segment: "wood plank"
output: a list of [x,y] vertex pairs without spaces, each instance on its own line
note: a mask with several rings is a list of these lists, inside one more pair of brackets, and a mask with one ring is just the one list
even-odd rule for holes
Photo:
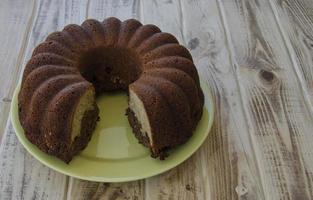
[[33,11],[36,9],[34,1],[16,0],[13,1],[9,0],[5,0],[0,2],[0,36],[1,34],[0,41],[1,46],[0,51],[0,73],[2,76],[0,80],[0,114],[1,112],[0,121],[0,143],[4,132],[8,117],[10,106],[10,104],[13,93],[21,67],[21,60],[24,54],[27,42],[29,29],[30,29],[34,18]]
[[[15,135],[14,131],[10,122],[9,121],[0,151],[0,199],[65,199],[67,190],[68,180],[67,176],[61,174],[44,166],[31,156],[21,145]],[[85,18],[86,8],[86,4],[81,4],[80,1],[72,0],[74,1],[60,0],[55,1],[45,0],[41,0],[36,3],[36,9],[34,12],[35,19],[30,32],[25,55],[22,59],[22,69],[31,55],[33,48],[44,40],[47,35],[54,31],[62,29],[65,23],[79,23]]]
[[[312,116],[313,90],[313,47],[313,1],[301,1],[295,0],[293,1],[287,0],[282,2],[276,1],[270,1],[272,7],[278,24],[283,36],[294,65],[295,72],[297,75],[300,83],[304,92],[304,97],[307,101],[308,107],[311,108],[311,114]],[[308,186],[309,193],[312,198],[313,195],[313,177],[312,170],[307,170],[307,168],[312,169],[312,156],[307,153],[310,143],[302,138],[297,146],[302,156],[302,164],[304,165],[306,180],[309,185]],[[307,145],[302,145],[304,141]]]
[[213,127],[206,141],[201,148],[189,159],[181,165],[164,174],[146,180],[146,199],[153,199],[263,199],[262,188],[257,168],[255,164],[253,151],[248,138],[249,133],[242,108],[240,96],[230,60],[225,40],[225,35],[216,2],[203,0],[197,1],[144,1],[142,18],[145,23],[151,23],[158,24],[162,30],[167,31],[179,37],[181,42],[187,46],[191,52],[201,77],[211,88],[214,93],[216,105],[215,119]]
[[108,17],[116,17],[120,19],[121,20],[125,20],[131,18],[139,19],[140,15],[139,6],[139,0],[89,0],[88,11],[86,18],[92,18],[97,19],[101,21]]
[[[68,199],[78,200],[82,199],[137,199],[139,200],[144,198],[144,181],[137,181],[126,183],[101,183],[85,181],[70,177],[69,182],[69,186],[67,194]],[[139,14],[139,1],[135,0],[122,1],[108,0],[103,1],[99,0],[91,0],[88,4],[88,14],[87,18],[92,18],[97,19],[101,21],[107,17],[113,16],[123,20],[130,18],[138,18]]]
[[274,14],[268,1],[259,1],[238,0],[234,1],[218,1],[221,15],[223,19],[225,28],[227,35],[227,41],[230,45],[232,65],[237,76],[237,80],[239,85],[247,121],[250,128],[250,136],[256,157],[265,196],[266,199],[311,199],[312,181],[312,156],[304,156],[312,154],[310,144],[313,138],[312,129],[313,131],[311,114],[305,102],[303,91],[297,77],[294,72],[293,63],[289,53],[286,49],[286,44],[276,23]]
[[288,0],[284,1],[279,1],[275,0],[270,2],[276,17],[276,19],[284,37],[287,47],[290,52],[291,57],[295,67],[295,71],[298,76],[300,82],[304,88],[304,92],[305,96],[308,101],[310,108],[312,106],[311,113],[313,109],[313,72],[312,68],[313,62],[313,58],[312,54],[313,50],[313,33],[312,35],[313,27],[313,2],[308,0],[301,1],[297,0],[292,1]]
[[3,143],[0,148],[0,200],[19,199],[64,199],[65,189],[67,186],[67,180],[66,176],[60,174],[41,164],[29,154],[19,142],[16,136],[10,121],[8,121],[7,131],[3,139]]
[[68,192],[68,198],[66,199],[81,200],[89,199],[92,200],[100,200],[123,199],[133,199],[137,200],[144,199],[144,181],[136,181],[124,183],[102,183],[85,181],[72,178],[71,177]]

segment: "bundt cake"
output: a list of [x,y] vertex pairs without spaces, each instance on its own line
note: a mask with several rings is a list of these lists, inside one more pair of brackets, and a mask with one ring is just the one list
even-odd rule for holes
[[76,154],[87,146],[97,122],[99,110],[96,104],[96,96],[105,91],[125,90],[129,97],[129,106],[126,112],[131,126],[135,135],[141,143],[150,149],[153,157],[159,157],[163,159],[167,150],[188,140],[201,117],[204,100],[203,94],[200,87],[198,74],[189,51],[178,43],[177,39],[172,35],[161,31],[156,25],[143,25],[135,19],[130,19],[122,22],[118,19],[111,17],[101,22],[91,19],[84,21],[81,26],[73,24],[68,25],[61,31],[50,34],[43,43],[39,44],[34,50],[32,55],[25,68],[18,97],[19,118],[27,139],[45,152],[55,156],[68,163]]

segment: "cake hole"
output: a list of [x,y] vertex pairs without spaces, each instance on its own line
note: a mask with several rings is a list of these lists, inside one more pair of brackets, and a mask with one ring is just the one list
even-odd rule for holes
[[[89,51],[85,53],[80,57],[79,62],[79,67],[80,72],[84,78],[93,84],[98,92],[102,92],[116,90],[126,90],[129,84],[135,81],[139,77],[141,73],[141,69],[139,59],[137,54],[130,50],[124,48],[112,47],[100,47]],[[112,85],[115,87],[112,90]]]

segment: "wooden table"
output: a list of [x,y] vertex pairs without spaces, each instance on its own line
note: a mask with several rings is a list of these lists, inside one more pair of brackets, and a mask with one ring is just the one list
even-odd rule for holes
[[[2,143],[0,149],[0,199],[122,199],[270,199],[295,199],[299,200],[312,199],[313,193],[313,40],[313,0],[122,0],[0,0],[0,7],[0,129]],[[109,16],[115,16],[122,19],[136,18],[145,23],[152,23],[173,34],[190,49],[200,74],[213,91],[216,103],[216,116],[213,128],[204,144],[192,157],[179,166],[161,175],[144,180],[126,183],[100,183],[83,181],[60,174],[44,166],[27,153],[17,139],[9,119],[9,108],[13,91],[33,48],[45,38],[48,33],[59,30],[68,23],[80,23],[87,18],[103,19]]]

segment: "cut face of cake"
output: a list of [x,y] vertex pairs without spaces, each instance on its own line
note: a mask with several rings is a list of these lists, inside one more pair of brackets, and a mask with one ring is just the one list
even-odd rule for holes
[[97,109],[95,103],[94,105],[95,99],[95,92],[93,88],[91,88],[87,90],[86,89],[85,93],[81,96],[74,112],[72,124],[71,137],[71,141],[72,143],[75,141],[76,137],[79,137],[83,126],[86,124],[88,124],[88,119],[86,119],[87,115],[91,112],[95,112]]
[[152,153],[154,154],[156,153],[153,144],[152,132],[151,130],[150,121],[147,114],[144,104],[137,95],[131,88],[129,91],[129,108],[127,109],[127,113],[130,124],[132,127],[136,137],[138,138],[139,142],[143,144],[145,146],[151,149]]

